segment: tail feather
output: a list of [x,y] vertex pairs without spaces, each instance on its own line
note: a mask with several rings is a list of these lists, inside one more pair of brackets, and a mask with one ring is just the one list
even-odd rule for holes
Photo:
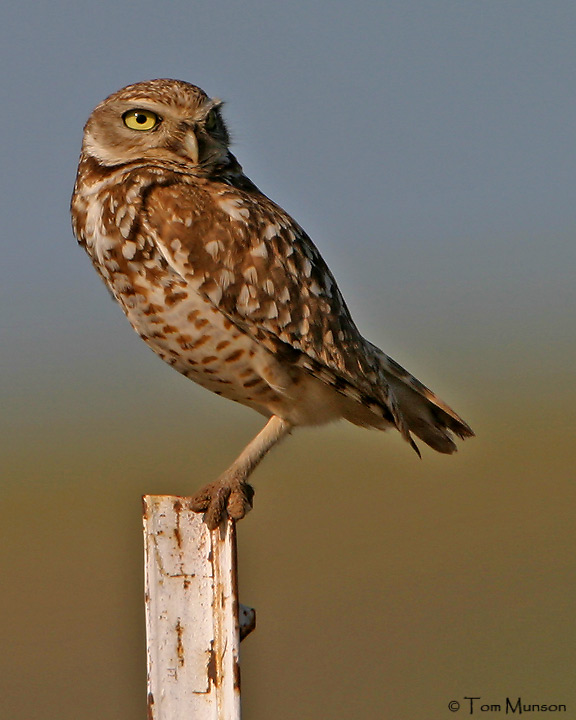
[[402,420],[398,428],[411,445],[415,445],[409,434],[412,433],[438,452],[449,454],[455,452],[457,448],[453,438],[453,434],[462,439],[474,436],[474,433],[468,424],[463,420],[447,405],[430,390],[401,366],[372,344],[373,350],[379,359],[382,371],[396,400],[397,410],[392,412],[401,416]]

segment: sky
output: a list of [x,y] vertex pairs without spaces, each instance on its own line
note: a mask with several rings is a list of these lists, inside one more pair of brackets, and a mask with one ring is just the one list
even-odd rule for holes
[[306,229],[328,262],[362,332],[431,387],[471,424],[478,434],[453,457],[414,458],[399,438],[345,426],[296,432],[257,471],[255,510],[239,527],[241,590],[260,615],[258,629],[243,645],[243,702],[247,718],[342,717],[447,718],[449,701],[476,693],[495,703],[511,693],[533,702],[576,702],[574,688],[574,465],[576,326],[576,224],[574,138],[576,123],[576,6],[571,2],[449,0],[264,2],[176,1],[24,2],[0,9],[0,55],[3,93],[0,198],[5,259],[0,269],[0,376],[3,516],[0,607],[1,697],[11,720],[29,719],[42,707],[43,718],[143,717],[145,697],[140,498],[145,493],[187,494],[219,473],[261,426],[259,416],[192,385],[155,358],[132,331],[72,236],[68,210],[84,123],[96,103],[125,84],[157,77],[183,78],[223,100],[236,154],[248,176]]

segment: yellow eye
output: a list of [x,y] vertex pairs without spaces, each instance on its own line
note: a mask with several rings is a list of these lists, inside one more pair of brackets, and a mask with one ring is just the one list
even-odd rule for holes
[[215,110],[211,110],[208,114],[205,121],[205,129],[209,132],[213,131],[217,127],[218,121],[218,116]]
[[159,116],[152,111],[141,109],[128,110],[122,117],[125,125],[129,128],[135,130],[151,130],[159,124],[160,120]]

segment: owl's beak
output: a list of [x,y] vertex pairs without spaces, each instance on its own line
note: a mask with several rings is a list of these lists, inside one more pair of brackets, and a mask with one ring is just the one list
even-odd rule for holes
[[199,152],[198,143],[194,131],[190,129],[186,133],[184,137],[183,145],[186,153],[191,160],[197,165],[199,158]]

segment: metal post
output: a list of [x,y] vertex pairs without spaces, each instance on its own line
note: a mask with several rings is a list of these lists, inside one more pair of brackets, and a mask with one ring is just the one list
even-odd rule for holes
[[244,637],[255,625],[255,612],[248,608],[239,608],[237,594],[237,569],[235,523],[229,519],[214,531],[209,531],[199,515],[187,509],[186,498],[167,496],[144,496],[146,615],[148,675],[148,720],[241,720],[239,652],[240,636]]

